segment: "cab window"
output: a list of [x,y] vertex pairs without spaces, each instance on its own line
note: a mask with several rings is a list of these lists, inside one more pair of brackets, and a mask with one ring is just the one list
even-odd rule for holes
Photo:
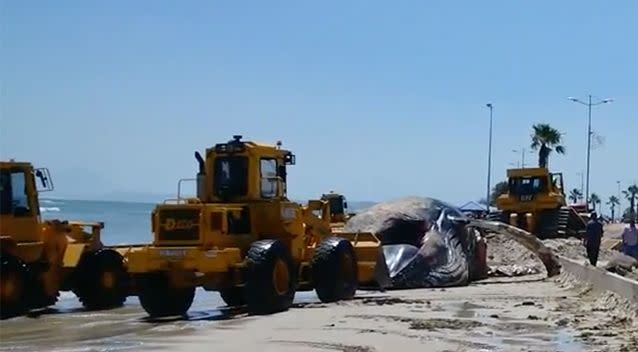
[[12,172],[8,171],[2,171],[0,174],[0,212],[3,214],[13,214],[17,216],[24,215],[28,215],[30,211],[29,201],[27,191],[25,174],[21,171],[16,171]]
[[261,192],[261,198],[273,198],[277,196],[277,164],[276,159],[268,158],[262,158],[260,161]]
[[339,214],[343,214],[345,211],[344,206],[344,202],[342,197],[332,197],[334,198],[330,198],[329,203],[331,215]]
[[545,187],[543,180],[537,177],[527,177],[523,178],[516,178],[510,180],[510,193],[521,195],[534,195],[544,191]]
[[243,196],[247,194],[248,166],[248,158],[241,156],[234,156],[232,157],[219,157],[215,159],[214,168],[214,191],[216,196],[223,198],[229,198]]

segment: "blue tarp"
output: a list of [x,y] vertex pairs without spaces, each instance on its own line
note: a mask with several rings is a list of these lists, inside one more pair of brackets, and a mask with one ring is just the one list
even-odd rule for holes
[[486,206],[478,203],[474,201],[471,201],[459,207],[461,211],[486,211]]

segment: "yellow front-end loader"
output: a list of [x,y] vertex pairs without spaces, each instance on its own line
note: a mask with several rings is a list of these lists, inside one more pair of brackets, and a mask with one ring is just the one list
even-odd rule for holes
[[347,211],[348,209],[348,204],[346,198],[343,194],[337,193],[330,191],[331,192],[322,194],[320,199],[329,203],[331,219],[332,223],[345,223],[350,215]]
[[355,214],[348,212],[348,204],[346,198],[343,194],[337,193],[330,191],[329,193],[325,193],[321,196],[320,200],[328,202],[330,213],[330,225],[333,231],[341,231],[350,217],[351,217]]
[[297,291],[314,289],[322,302],[352,299],[360,283],[377,282],[388,271],[377,268],[378,261],[385,267],[379,240],[372,234],[345,234],[333,235],[330,228],[330,212],[328,201],[312,200],[304,206],[287,199],[287,166],[296,164],[294,153],[280,148],[282,144],[273,145],[241,140],[241,136],[234,136],[232,140],[207,148],[203,156],[198,152],[194,153],[199,165],[196,197],[183,199],[179,193],[177,199],[158,204],[152,212],[153,243],[128,254],[128,269],[134,280],[141,304],[151,317],[181,315],[187,312],[193,301],[196,287],[219,292],[224,301],[230,306],[246,305],[249,311],[255,314],[267,314],[289,309]]
[[123,304],[129,291],[129,283],[123,256],[116,251],[105,247],[100,240],[100,233],[105,224],[41,219],[38,192],[53,190],[53,184],[48,169],[44,168],[35,169],[30,162],[0,161],[0,258],[1,262],[0,285],[0,310],[2,319],[21,315],[33,309],[44,308],[56,303],[60,291],[73,291],[87,309],[103,309],[115,307]]

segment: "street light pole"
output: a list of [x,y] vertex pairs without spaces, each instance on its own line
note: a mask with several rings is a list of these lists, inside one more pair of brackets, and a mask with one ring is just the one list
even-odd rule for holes
[[588,209],[589,199],[589,193],[590,171],[590,164],[591,142],[591,105],[592,107],[591,99],[591,95],[588,95],[588,127],[587,150],[586,174],[586,190],[585,201]]
[[580,185],[580,190],[581,194],[580,199],[582,200],[584,189],[584,173],[582,171],[577,173],[580,177],[581,182]]
[[588,101],[587,103],[573,97],[568,97],[569,100],[582,104],[588,107],[588,128],[587,135],[588,133],[587,144],[587,151],[586,174],[586,179],[585,202],[588,206],[589,202],[589,194],[590,172],[590,161],[591,141],[591,137],[592,133],[591,128],[591,112],[592,106],[601,105],[599,104],[609,103],[613,101],[613,99],[606,99],[599,101],[595,103],[592,103],[592,98],[591,93],[588,97]]
[[[526,150],[523,146],[520,150],[521,155],[520,164],[519,162],[520,168],[525,168],[525,156]],[[514,153],[518,153],[519,151],[519,149],[514,149],[512,150]],[[534,151],[526,151],[531,154]]]
[[622,207],[621,190],[621,181],[619,180],[617,180],[617,188],[618,196],[617,194],[619,205],[618,203],[619,209],[619,213],[620,211],[622,215]]
[[490,118],[489,131],[488,154],[488,161],[487,180],[486,199],[486,203],[487,212],[489,212],[490,202],[491,204],[490,195],[490,190],[491,184],[490,186],[491,176],[491,165],[492,143],[492,130],[493,104],[489,103],[485,105],[490,109]]

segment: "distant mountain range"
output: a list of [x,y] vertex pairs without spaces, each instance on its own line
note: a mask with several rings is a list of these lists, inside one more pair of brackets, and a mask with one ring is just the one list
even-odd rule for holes
[[161,202],[167,199],[176,198],[176,195],[168,195],[164,196],[157,194],[141,192],[111,192],[104,194],[42,194],[40,198],[47,199],[56,199],[75,200],[98,201],[122,202],[141,203],[156,203]]
[[[121,202],[142,203],[160,203],[168,199],[176,199],[176,194],[164,195],[145,192],[110,192],[105,194],[87,195],[78,195],[68,194],[56,195],[42,194],[41,199],[62,200],[76,200],[99,201]],[[369,207],[378,203],[377,202],[367,201],[354,201],[348,200],[348,209],[351,211],[358,211]],[[299,198],[293,198],[292,200],[299,203],[304,204],[309,200],[302,200]]]

